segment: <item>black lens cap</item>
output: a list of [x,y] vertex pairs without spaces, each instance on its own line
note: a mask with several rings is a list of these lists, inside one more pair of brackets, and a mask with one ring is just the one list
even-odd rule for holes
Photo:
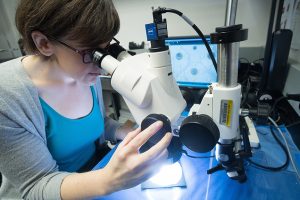
[[182,143],[188,148],[193,151],[203,153],[211,151],[215,146],[220,136],[219,130],[217,126],[211,117],[207,115],[202,114],[200,115],[191,115],[184,119],[181,125],[179,132],[179,136]]

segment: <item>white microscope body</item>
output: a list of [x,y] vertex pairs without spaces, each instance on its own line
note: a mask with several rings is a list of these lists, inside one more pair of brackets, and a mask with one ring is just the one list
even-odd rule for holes
[[[237,83],[238,71],[239,49],[239,42],[247,39],[248,33],[247,29],[243,29],[241,24],[235,25],[235,20],[237,4],[237,0],[227,3],[225,26],[216,28],[216,32],[211,34],[211,42],[218,44],[218,82],[211,85],[205,95],[201,103],[193,106],[190,111],[190,115],[196,114],[197,115],[203,114],[210,116],[219,129],[220,137],[216,146],[216,159],[220,162],[217,166],[209,170],[208,173],[212,173],[218,170],[225,169],[229,177],[244,183],[246,179],[245,171],[243,165],[243,158],[251,156],[251,149],[249,152],[249,142],[248,137],[245,132],[240,130],[240,114],[241,92],[241,85]],[[242,140],[244,145],[243,150],[241,147]]]
[[[207,173],[212,173],[221,169],[225,169],[228,176],[241,182],[246,180],[245,171],[243,167],[243,157],[250,152],[241,150],[241,136],[239,128],[239,115],[241,96],[241,87],[237,82],[239,50],[239,42],[247,39],[248,34],[247,29],[243,29],[241,24],[234,25],[237,0],[227,3],[227,8],[226,23],[224,27],[217,27],[216,32],[211,34],[211,42],[218,44],[218,83],[215,83],[210,86],[201,103],[193,106],[189,112],[190,116],[186,117],[181,124],[179,131],[179,138],[182,144],[192,150],[203,152],[211,151],[216,145],[216,159],[220,162],[217,166],[210,169]],[[193,26],[199,35],[204,35],[199,33],[191,21],[180,12],[174,9],[158,8],[153,11],[153,19],[154,23],[146,24],[147,40],[151,42],[151,47],[147,53],[143,53],[132,57],[117,53],[117,59],[103,52],[95,51],[93,55],[95,63],[112,75],[111,82],[112,87],[123,97],[130,111],[138,124],[143,125],[142,121],[150,114],[161,114],[167,117],[171,124],[169,125],[175,125],[182,112],[186,108],[186,103],[172,75],[172,71],[169,50],[165,45],[164,41],[167,36],[167,25],[166,20],[162,18],[162,14],[167,12],[176,13]],[[150,142],[153,144],[159,140],[154,140]],[[179,147],[174,145],[175,149],[181,147],[179,143]],[[210,55],[214,62],[213,55]]]
[[[241,148],[239,124],[239,116],[241,93],[241,87],[239,84],[234,87],[225,87],[217,83],[213,83],[209,88],[202,100],[201,104],[194,104],[190,110],[189,115],[193,115],[194,114],[199,115],[204,114],[210,116],[218,127],[220,134],[220,138],[215,150],[216,158],[220,163],[231,163],[235,160],[234,156],[239,152]],[[239,176],[238,170],[233,169],[229,169],[231,170],[226,170],[229,177],[233,178]],[[231,151],[223,150],[223,145],[232,145]]]
[[153,113],[163,114],[168,117],[171,123],[175,123],[186,106],[186,103],[173,77],[172,73],[171,62],[168,49],[167,51],[155,52],[148,52],[132,56],[128,56],[124,59],[120,61],[108,55],[103,58],[101,65],[103,69],[112,75],[111,82],[112,87],[120,94],[121,94],[134,118],[139,125],[146,116]]
[[224,87],[217,83],[213,83],[209,88],[206,93],[202,100],[201,104],[194,104],[190,110],[189,115],[195,114],[199,115],[201,114],[205,114],[211,117],[217,125],[219,129],[220,133],[220,138],[226,140],[230,140],[236,138],[240,135],[239,132],[239,116],[241,93],[241,87],[239,84],[234,87]]

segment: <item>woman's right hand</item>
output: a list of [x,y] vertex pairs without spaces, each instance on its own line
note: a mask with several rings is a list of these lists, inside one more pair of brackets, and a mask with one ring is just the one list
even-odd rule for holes
[[116,191],[133,187],[143,182],[149,178],[164,162],[168,156],[167,148],[172,138],[172,134],[168,132],[159,142],[147,151],[143,153],[139,153],[139,148],[162,127],[162,122],[160,121],[154,123],[142,132],[139,128],[129,133],[119,145],[107,166],[103,169],[104,175],[106,179],[105,181],[109,187],[108,193],[114,192]]

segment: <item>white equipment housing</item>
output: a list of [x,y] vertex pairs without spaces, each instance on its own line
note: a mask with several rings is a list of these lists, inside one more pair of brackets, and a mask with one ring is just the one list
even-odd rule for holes
[[140,125],[143,119],[152,113],[163,114],[168,117],[171,123],[175,123],[186,106],[186,103],[173,77],[172,73],[171,62],[168,50],[166,51],[152,53],[149,52],[127,57],[123,60],[119,61],[108,55],[103,58],[101,66],[104,70],[112,74],[111,85],[124,99],[129,109],[137,123]]
[[201,104],[194,104],[190,110],[189,115],[195,114],[199,115],[201,114],[205,114],[211,117],[218,127],[220,132],[220,139],[225,139],[225,140],[237,138],[239,135],[239,116],[240,104],[241,86],[239,85],[231,88],[218,85],[218,83],[213,83],[209,88],[202,100]]

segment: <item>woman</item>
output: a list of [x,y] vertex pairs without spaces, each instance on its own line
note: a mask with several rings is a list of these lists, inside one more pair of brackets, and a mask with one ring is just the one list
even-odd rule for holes
[[[122,128],[114,121],[103,116],[101,86],[98,79],[101,70],[91,62],[91,52],[96,48],[105,49],[119,30],[119,17],[111,0],[21,0],[16,13],[16,25],[23,39],[25,49],[30,55],[12,60],[0,65],[0,153],[0,171],[4,178],[0,191],[0,197],[6,197],[16,189],[24,199],[81,199],[104,195],[120,190],[132,187],[146,180],[157,166],[168,156],[166,148],[170,142],[172,136],[169,132],[159,143],[143,154],[138,153],[139,147],[161,128],[162,123],[158,122],[141,132],[139,128],[128,133],[128,127]],[[104,139],[114,141],[123,139],[107,166],[101,170],[89,171],[99,156],[98,140],[102,144]]]

